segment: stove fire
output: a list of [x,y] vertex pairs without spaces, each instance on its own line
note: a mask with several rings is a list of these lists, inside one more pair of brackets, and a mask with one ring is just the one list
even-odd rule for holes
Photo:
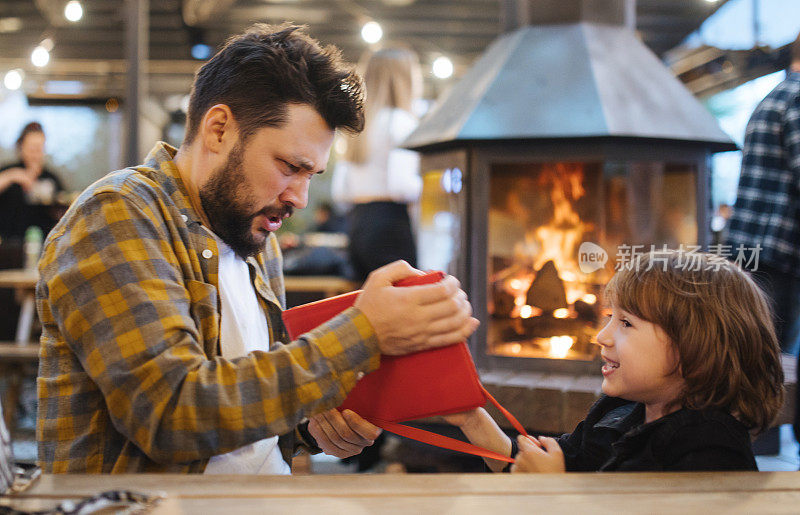
[[539,163],[534,174],[521,175],[498,169],[492,184],[493,191],[489,225],[490,289],[489,313],[492,317],[489,332],[489,353],[498,355],[563,359],[592,360],[598,353],[598,348],[590,343],[598,329],[600,292],[610,274],[603,270],[587,275],[580,270],[577,258],[580,244],[595,235],[597,224],[585,213],[591,210],[586,193],[584,163]]

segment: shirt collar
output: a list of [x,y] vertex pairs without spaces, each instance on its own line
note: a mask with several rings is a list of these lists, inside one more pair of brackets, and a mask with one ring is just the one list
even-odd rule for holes
[[640,403],[631,402],[611,410],[602,417],[595,425],[595,427],[609,428],[623,433],[640,424],[644,421],[644,405]]
[[142,172],[153,171],[160,176],[158,181],[171,198],[182,214],[187,217],[187,222],[191,221],[201,223],[201,218],[192,206],[186,186],[183,181],[174,159],[178,149],[160,140],[148,154],[143,165],[136,169]]
[[241,259],[227,243],[209,228],[201,224],[201,227],[216,241],[220,257],[233,257],[237,259]]

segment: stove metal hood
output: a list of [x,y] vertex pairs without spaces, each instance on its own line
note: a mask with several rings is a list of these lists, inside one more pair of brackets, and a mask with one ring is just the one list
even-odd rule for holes
[[566,139],[654,139],[696,144],[713,152],[738,149],[736,145],[720,128],[716,120],[707,110],[636,36],[633,31],[624,25],[580,21],[576,23],[525,26],[501,36],[453,88],[443,96],[404,143],[405,147],[417,150],[461,146],[466,141],[477,142]]

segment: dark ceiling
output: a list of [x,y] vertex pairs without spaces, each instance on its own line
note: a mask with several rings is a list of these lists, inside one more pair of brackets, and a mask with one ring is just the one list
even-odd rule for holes
[[[368,46],[360,37],[360,26],[365,20],[374,19],[383,25],[384,42],[403,41],[419,52],[424,66],[441,54],[448,55],[455,63],[456,75],[465,70],[500,32],[502,0],[149,0],[149,46],[150,70],[159,80],[151,80],[151,91],[165,94],[184,90],[198,61],[191,61],[190,50],[193,38],[202,37],[213,46],[218,45],[229,35],[240,31],[255,21],[275,23],[288,20],[307,25],[309,33],[324,43],[333,43],[342,49],[346,58],[355,61]],[[0,74],[9,68],[22,67],[32,79],[93,77],[98,90],[114,91],[121,88],[124,77],[124,0],[83,0],[84,18],[75,24],[67,23],[61,14],[66,0],[0,0]],[[713,3],[706,0],[638,0],[636,11],[638,32],[645,43],[659,55],[677,45],[726,0]],[[47,35],[54,41],[50,64],[45,69],[35,70],[29,60],[31,51]],[[211,6],[222,10],[195,28],[189,28],[181,14],[192,10],[199,12]],[[96,82],[100,76],[106,77],[105,82]]]

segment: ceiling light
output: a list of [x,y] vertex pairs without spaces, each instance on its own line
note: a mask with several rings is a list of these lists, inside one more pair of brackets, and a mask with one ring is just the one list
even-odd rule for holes
[[45,48],[39,44],[33,51],[31,55],[31,60],[33,64],[37,67],[43,67],[47,65],[49,61],[50,57],[49,51]]
[[71,22],[77,22],[82,18],[83,14],[83,9],[80,1],[76,0],[70,0],[66,5],[64,11],[64,15],[67,20]]
[[361,36],[367,43],[372,44],[377,43],[382,38],[383,32],[381,26],[377,22],[373,21],[369,21],[363,25],[361,32]]
[[0,19],[0,33],[8,33],[17,32],[21,30],[22,26],[22,22],[21,18],[15,17],[4,17]]
[[14,69],[7,72],[4,78],[4,85],[7,89],[12,90],[16,90],[20,88],[22,84],[24,77],[24,72],[20,69]]
[[444,56],[438,56],[433,62],[432,67],[432,71],[435,76],[440,79],[446,79],[452,76],[454,69],[452,61],[448,57]]
[[201,60],[206,60],[210,58],[212,54],[213,49],[210,45],[203,43],[197,43],[191,46],[191,54],[194,59]]

